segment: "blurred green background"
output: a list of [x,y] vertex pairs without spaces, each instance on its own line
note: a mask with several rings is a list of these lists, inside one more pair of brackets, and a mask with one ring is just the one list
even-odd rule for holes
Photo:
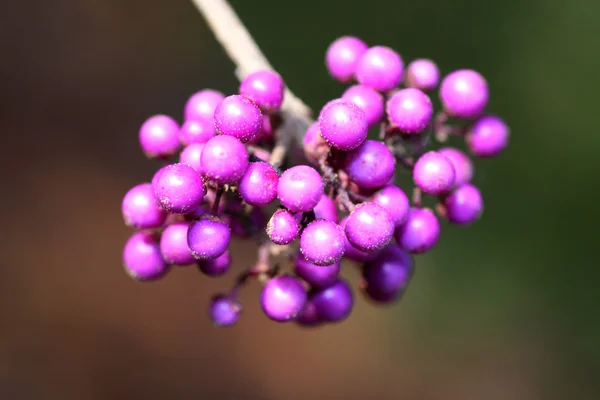
[[[475,68],[487,77],[491,91],[490,111],[502,115],[512,128],[510,148],[499,159],[477,162],[476,182],[485,196],[486,208],[483,219],[469,228],[445,226],[438,248],[418,260],[418,270],[402,303],[378,309],[357,296],[357,307],[348,322],[312,332],[269,322],[259,311],[256,284],[244,292],[246,314],[235,329],[214,329],[205,317],[209,296],[227,287],[230,279],[211,280],[190,269],[175,270],[162,282],[141,285],[122,272],[121,250],[130,231],[123,226],[119,210],[121,198],[131,185],[149,180],[157,165],[144,159],[137,146],[137,128],[150,114],[165,113],[180,118],[187,96],[206,86],[232,94],[237,88],[231,64],[189,0],[62,0],[60,4],[38,0],[0,4],[0,43],[4,49],[0,69],[4,80],[0,123],[3,142],[1,207],[6,228],[0,246],[0,306],[3,319],[0,334],[0,397],[10,399],[116,399],[136,397],[151,399],[504,399],[600,399],[600,338],[596,226],[599,215],[596,199],[600,191],[600,135],[596,133],[598,80],[600,65],[600,3],[585,0],[471,1],[231,0],[271,62],[297,94],[316,110],[344,89],[328,77],[322,61],[329,42],[344,34],[358,35],[370,44],[393,46],[407,62],[418,57],[434,58],[444,74],[459,68]],[[252,244],[235,243],[236,269],[253,256]]]

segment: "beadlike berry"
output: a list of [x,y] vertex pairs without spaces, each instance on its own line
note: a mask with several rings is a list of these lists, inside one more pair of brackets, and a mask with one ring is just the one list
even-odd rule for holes
[[217,132],[234,137],[245,143],[252,139],[261,133],[262,127],[263,117],[259,107],[250,98],[240,95],[233,95],[225,98],[216,108],[214,114],[214,121]]
[[380,93],[373,89],[363,85],[354,85],[347,89],[342,96],[342,99],[353,103],[363,110],[367,119],[368,126],[375,126],[383,119],[384,113],[384,98]]
[[200,119],[196,120],[188,120],[183,123],[179,132],[179,140],[184,145],[188,145],[192,143],[204,143],[216,135],[216,130],[212,119]]
[[284,82],[280,75],[273,71],[267,70],[260,70],[247,75],[242,81],[239,90],[240,94],[249,98],[254,101],[257,106],[262,110],[266,112],[276,111],[280,108],[283,101],[284,89]]
[[424,192],[433,195],[438,195],[448,191],[455,185],[455,171],[453,166],[449,159],[434,150],[426,153],[418,159],[414,166],[413,173],[413,179],[416,185]]
[[373,140],[365,140],[361,146],[354,150],[347,153],[344,165],[349,178],[361,188],[378,188],[387,184],[393,176],[396,164],[396,160],[394,156],[385,144],[379,141]]
[[351,244],[359,250],[369,253],[378,251],[385,247],[393,237],[394,231],[394,225],[389,215],[383,208],[376,204],[372,203],[362,203],[355,207],[348,217],[345,228],[345,234]]
[[322,266],[317,265],[310,262],[301,254],[299,254],[295,263],[295,271],[296,275],[303,279],[313,287],[326,287],[331,285],[336,282],[341,267],[340,260],[330,265]]
[[222,327],[234,325],[239,319],[242,309],[241,304],[233,296],[222,294],[212,297],[209,307],[209,315],[212,322],[218,327]]
[[414,254],[424,253],[434,247],[438,240],[440,232],[440,227],[438,219],[430,209],[424,208],[412,208],[409,212],[405,224],[396,229],[395,236],[398,243],[402,248]]
[[300,230],[300,226],[295,216],[287,210],[283,209],[278,209],[272,216],[267,224],[266,231],[268,236],[273,243],[280,245],[286,245],[294,241],[298,236]]
[[446,218],[451,222],[456,224],[465,225],[469,224],[477,220],[480,216],[483,210],[483,200],[479,190],[471,184],[465,183],[454,190],[447,196],[443,199],[444,213]]
[[307,301],[307,294],[301,281],[294,277],[285,275],[272,278],[263,288],[260,297],[260,303],[263,310],[268,317],[273,320],[279,322],[286,322],[295,319],[298,314],[302,311]]
[[368,262],[363,266],[362,271],[365,286],[364,290],[368,297],[378,302],[390,302],[398,299],[404,292],[411,278],[414,271],[414,265],[410,256],[396,244],[391,244],[385,248],[375,260]]
[[[364,252],[360,250],[353,246],[347,238],[347,235],[345,235],[345,248],[344,257],[350,260],[358,262],[365,262],[373,259],[377,256],[377,252],[370,253]],[[349,216],[345,216],[340,222],[340,227],[345,231],[346,224]]]
[[310,295],[304,308],[296,318],[295,321],[298,325],[302,327],[309,328],[317,327],[323,325],[324,321],[319,314],[316,306],[313,302]]
[[205,144],[203,143],[193,143],[188,145],[181,151],[179,161],[182,164],[188,165],[195,170],[201,175],[202,175],[201,155]]
[[199,220],[192,223],[188,230],[187,239],[188,245],[194,257],[198,260],[213,260],[220,256],[226,251],[230,241],[231,235],[230,228],[222,221],[218,217],[211,215],[203,215]]
[[429,124],[433,114],[433,106],[429,97],[425,93],[418,89],[412,88],[406,88],[398,91],[387,101],[387,113],[391,124],[396,127],[401,131],[405,133],[421,133]]
[[184,114],[186,120],[197,120],[201,119],[209,121],[212,123],[215,110],[218,105],[222,102],[225,97],[221,92],[210,89],[205,89],[196,93],[190,97],[185,106]]
[[248,154],[244,145],[236,138],[232,136],[222,135],[214,137],[207,142],[202,152],[201,163],[204,176],[218,184],[236,184],[244,174],[248,165]]
[[474,168],[472,163],[469,157],[458,149],[454,148],[447,147],[438,150],[438,153],[443,155],[451,162],[455,171],[455,187],[471,181],[474,173]]
[[346,319],[349,315],[353,307],[354,301],[352,290],[345,280],[339,279],[332,285],[318,290],[310,297],[316,308],[318,313],[321,318],[329,322],[340,322]]
[[406,219],[408,211],[410,206],[408,197],[402,189],[394,185],[388,185],[383,188],[374,194],[371,201],[383,208],[388,214],[394,225],[397,226],[403,224]]
[[428,59],[416,59],[407,66],[406,81],[406,86],[426,91],[433,90],[438,85],[440,76],[438,67],[434,62]]
[[146,155],[151,158],[163,158],[168,157],[174,154],[179,150],[180,144],[178,136],[179,132],[179,126],[176,121],[170,117],[163,115],[155,115],[144,122],[141,127],[139,133],[139,140],[141,148]]
[[478,157],[494,157],[503,151],[508,144],[509,136],[509,129],[502,119],[496,116],[484,116],[477,121],[469,130],[466,136],[466,143],[472,153]]
[[223,275],[229,271],[232,261],[230,252],[227,249],[225,252],[216,258],[211,260],[206,260],[198,261],[197,264],[200,271],[204,274],[211,277],[218,277]]
[[318,219],[308,224],[301,234],[300,241],[300,251],[306,260],[316,265],[323,266],[331,265],[337,262],[342,258],[345,249],[344,232],[338,224],[330,221]]
[[345,151],[355,149],[363,143],[367,136],[368,130],[368,122],[365,112],[359,107],[352,102],[340,100],[327,105],[322,110],[319,117],[319,127],[320,133],[324,140],[330,145],[338,149]]
[[247,203],[254,206],[264,206],[274,201],[277,196],[277,189],[279,178],[277,172],[272,166],[265,162],[254,162],[249,164],[244,175],[238,185],[238,190],[243,200]]
[[309,128],[306,133],[303,140],[303,147],[305,156],[307,160],[315,164],[317,164],[321,158],[328,154],[330,147],[320,134],[318,122],[314,122]]
[[334,41],[327,50],[326,55],[326,66],[330,75],[337,80],[343,83],[347,83],[354,78],[358,61],[367,50],[368,46],[361,40],[355,37],[345,36]]
[[188,246],[187,239],[188,230],[190,223],[188,222],[177,222],[166,227],[161,236],[160,245],[161,254],[166,262],[170,264],[183,266],[193,264],[195,260]]
[[278,198],[285,207],[292,212],[304,212],[312,210],[320,201],[324,191],[324,184],[320,175],[314,168],[304,165],[298,165],[288,169],[281,175],[278,185]]
[[126,271],[132,278],[142,281],[158,279],[164,275],[167,271],[168,267],[161,255],[159,244],[156,236],[152,234],[141,232],[136,232],[126,242],[123,253],[123,261]]
[[337,223],[338,221],[338,215],[337,208],[334,202],[330,197],[325,194],[322,195],[320,202],[314,207],[315,218],[319,219],[323,219]]
[[185,214],[194,210],[201,204],[203,198],[206,193],[206,188],[202,179],[198,172],[189,166],[180,163],[166,166],[160,169],[155,175],[152,181],[152,186],[155,197],[161,207],[170,213],[179,214]]
[[465,69],[452,72],[442,80],[440,91],[440,98],[447,113],[456,117],[469,119],[476,117],[483,112],[487,104],[489,95],[487,82],[479,73],[473,70]]
[[356,77],[359,83],[381,92],[387,92],[397,87],[401,82],[403,75],[403,61],[397,52],[388,47],[382,46],[375,46],[370,48],[363,54],[358,63],[356,69]]
[[133,228],[140,229],[149,229],[156,228],[162,225],[165,220],[167,213],[159,207],[155,199],[152,185],[147,183],[137,185],[130,189],[124,197],[122,203],[122,214],[126,225]]

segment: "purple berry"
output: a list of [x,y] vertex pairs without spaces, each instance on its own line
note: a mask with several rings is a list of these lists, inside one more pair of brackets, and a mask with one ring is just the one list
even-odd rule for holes
[[387,184],[393,177],[396,164],[396,160],[394,156],[385,144],[379,141],[373,140],[365,140],[361,146],[347,154],[345,160],[345,170],[352,181],[362,188],[372,189],[381,187]]
[[187,234],[190,223],[188,222],[177,222],[166,227],[162,234],[160,242],[160,247],[163,258],[167,263],[181,266],[185,266],[193,264],[195,260],[187,244]]
[[185,106],[184,116],[186,120],[200,120],[200,119],[209,121],[213,124],[213,118],[216,107],[222,102],[225,97],[222,93],[211,89],[205,89],[196,93],[190,97]]
[[165,158],[174,154],[179,150],[180,144],[178,136],[179,132],[179,127],[176,121],[170,117],[163,115],[155,115],[144,122],[141,127],[139,133],[139,140],[141,148],[148,158]]
[[295,321],[300,326],[308,328],[309,327],[315,327],[323,325],[324,321],[319,314],[316,306],[313,302],[310,295],[304,308],[296,318]]
[[404,223],[406,219],[409,208],[410,207],[408,198],[404,191],[398,187],[393,185],[387,185],[372,196],[372,202],[380,206],[389,214],[390,218],[396,227]]
[[284,88],[285,88],[283,80],[280,75],[273,71],[267,70],[260,70],[246,76],[242,81],[239,90],[240,94],[249,98],[254,101],[257,106],[262,110],[266,112],[270,112],[278,110],[283,102]]
[[354,301],[352,291],[350,287],[346,281],[339,279],[332,285],[318,290],[310,297],[316,308],[321,318],[329,322],[340,322],[346,319],[349,315],[353,307]]
[[487,82],[478,72],[467,69],[455,71],[446,76],[442,81],[440,89],[440,98],[447,113],[455,117],[469,119],[476,117],[483,112],[487,104],[489,96]]
[[193,143],[188,145],[181,151],[180,156],[179,162],[188,166],[192,168],[197,172],[202,175],[202,171],[201,158],[202,152],[205,145],[204,143]]
[[254,206],[264,206],[274,201],[277,196],[277,189],[279,178],[277,172],[272,166],[265,162],[254,162],[249,164],[244,175],[238,185],[238,190],[243,200],[247,203]]
[[365,285],[364,290],[368,297],[375,301],[384,303],[396,300],[403,294],[414,272],[414,264],[410,256],[396,244],[391,244],[385,248],[375,260],[367,263],[363,266],[362,273]]
[[220,294],[213,297],[211,300],[209,308],[209,313],[211,321],[218,327],[222,327],[234,325],[238,320],[240,316],[242,308],[241,304],[233,297],[225,294]]
[[424,208],[413,208],[409,211],[406,223],[396,229],[395,236],[398,243],[402,248],[414,254],[418,254],[426,252],[435,246],[438,240],[440,232],[440,227],[438,219],[430,209]]
[[369,253],[375,252],[380,250],[388,244],[392,238],[394,233],[394,225],[389,215],[383,208],[376,204],[372,203],[361,203],[349,214],[345,229],[345,233],[350,243],[359,250]]
[[298,165],[288,169],[281,175],[278,185],[278,198],[285,207],[292,212],[304,212],[312,210],[320,201],[324,191],[324,184],[320,175],[314,168],[304,165]]
[[163,276],[168,270],[168,266],[162,258],[158,241],[155,235],[142,232],[136,232],[127,241],[124,248],[123,256],[123,260],[126,271],[131,277],[137,280],[144,281],[157,279]]
[[382,46],[375,46],[368,49],[361,57],[356,68],[356,77],[359,83],[381,92],[387,92],[395,88],[400,84],[403,74],[403,62],[398,53],[388,47]]
[[461,151],[455,148],[446,147],[438,150],[438,153],[446,157],[452,164],[455,171],[455,187],[470,182],[473,176],[474,172],[474,168],[472,163],[468,156]]
[[[351,244],[345,234],[345,248],[344,257],[350,260],[358,262],[365,262],[374,259],[377,255],[377,253],[369,253],[359,250]],[[346,224],[349,216],[345,216],[340,222],[340,227],[345,231]]]
[[295,216],[285,209],[278,209],[272,216],[267,225],[266,230],[268,236],[273,243],[280,245],[286,245],[294,241],[298,236],[300,230],[300,226]]
[[294,277],[285,275],[272,278],[263,288],[260,297],[260,303],[263,310],[268,317],[273,320],[279,322],[286,322],[295,319],[298,314],[302,311],[307,301],[307,295],[304,287],[301,281]]
[[467,183],[460,186],[443,199],[443,203],[446,219],[453,223],[463,225],[471,224],[479,218],[483,210],[483,199],[478,189],[471,184]]
[[303,279],[313,287],[326,287],[332,285],[337,279],[341,265],[339,261],[327,266],[320,266],[307,261],[305,257],[299,254],[295,263],[295,271],[296,275]]
[[204,274],[211,277],[219,277],[227,273],[230,268],[232,262],[230,253],[228,250],[216,258],[211,260],[207,260],[199,261],[197,263],[199,270]]
[[323,108],[318,120],[320,133],[324,140],[330,145],[338,149],[345,151],[355,149],[363,143],[367,136],[368,130],[368,122],[365,112],[359,107],[352,102],[340,100],[327,105]]
[[347,83],[353,79],[355,75],[357,65],[359,60],[369,47],[361,40],[355,37],[345,36],[334,41],[329,47],[326,53],[326,66],[330,75],[337,80],[343,83]]
[[406,81],[406,87],[416,88],[425,91],[433,90],[438,84],[440,76],[437,65],[432,61],[428,59],[417,59],[410,63],[407,68]]
[[438,195],[446,192],[454,186],[455,182],[455,171],[453,166],[449,159],[439,153],[434,151],[429,151],[419,158],[415,164],[413,172],[413,179],[416,185],[424,192],[433,195]]
[[211,215],[202,215],[199,220],[192,223],[188,230],[187,239],[188,245],[194,257],[198,260],[213,260],[219,257],[226,251],[230,241],[231,235],[230,228],[222,221],[218,217]]
[[167,211],[174,214],[185,214],[194,210],[200,205],[206,192],[206,188],[202,179],[198,172],[186,165],[182,164],[173,164],[161,168],[155,175],[152,181],[152,186],[155,197],[161,207]]
[[418,89],[412,88],[408,88],[397,91],[388,101],[386,107],[390,123],[404,133],[421,133],[429,124],[433,114],[433,106],[431,100],[425,93]]
[[188,145],[194,143],[204,143],[216,135],[216,130],[212,119],[200,119],[196,120],[188,120],[183,123],[179,132],[179,140],[184,145]]
[[317,164],[319,161],[321,159],[329,153],[330,147],[320,134],[319,126],[319,122],[314,122],[309,128],[306,133],[303,140],[303,144],[304,154],[308,161]]
[[214,113],[214,121],[217,132],[234,137],[245,143],[252,139],[261,133],[263,120],[262,114],[259,108],[250,98],[240,95],[233,95],[225,98],[217,107]]
[[122,203],[122,214],[126,225],[136,229],[149,229],[156,228],[162,225],[166,218],[167,214],[164,210],[159,207],[155,199],[152,185],[147,183],[137,185],[130,189],[124,197]]
[[384,99],[382,95],[374,89],[361,85],[354,85],[347,89],[342,96],[342,99],[353,103],[363,110],[367,119],[368,126],[375,126],[383,119],[384,113]]
[[301,234],[300,241],[300,250],[305,259],[311,263],[321,266],[326,266],[331,265],[337,262],[342,258],[345,249],[344,232],[338,224],[330,221],[318,219],[308,224]]
[[337,223],[338,221],[338,213],[337,208],[334,202],[330,197],[325,194],[324,193],[320,200],[314,209],[316,219],[323,219]]
[[469,130],[466,136],[466,143],[470,150],[475,156],[484,158],[493,157],[502,152],[507,146],[509,138],[509,129],[502,119],[496,116],[484,116],[477,121]]
[[244,174],[248,165],[248,154],[244,145],[236,138],[232,136],[221,135],[214,137],[207,142],[202,152],[201,163],[204,176],[218,184],[237,184]]

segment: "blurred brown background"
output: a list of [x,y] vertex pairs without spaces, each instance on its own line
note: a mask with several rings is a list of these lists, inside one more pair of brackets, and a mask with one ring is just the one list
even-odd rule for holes
[[[489,79],[492,95],[490,109],[506,118],[513,130],[511,149],[501,158],[478,164],[477,179],[487,202],[483,220],[469,228],[446,227],[437,250],[418,259],[418,271],[402,303],[379,309],[358,298],[354,313],[346,323],[309,332],[270,322],[259,312],[256,284],[244,292],[245,314],[236,329],[215,329],[209,324],[205,310],[210,295],[229,286],[230,279],[209,280],[192,269],[177,269],[159,283],[139,284],[127,277],[121,266],[122,245],[131,232],[123,226],[119,207],[123,195],[130,186],[149,179],[157,165],[144,159],[137,145],[137,130],[143,119],[157,112],[181,118],[184,101],[193,91],[210,86],[230,94],[237,89],[233,68],[189,1],[141,0],[34,0],[0,2],[1,87],[0,130],[3,144],[1,206],[5,228],[0,247],[0,399],[378,399],[598,399],[600,362],[597,237],[599,178],[597,158],[600,136],[595,128],[600,60],[600,3],[583,0],[510,0],[489,2],[432,0],[419,2],[375,0],[231,1],[259,43],[291,88],[316,109],[344,89],[328,78],[322,61],[329,42],[343,34],[356,34],[371,44],[392,45],[407,61],[422,56],[436,59],[444,73],[463,67],[477,68]],[[252,256],[253,246],[236,243],[234,257],[239,261]]]

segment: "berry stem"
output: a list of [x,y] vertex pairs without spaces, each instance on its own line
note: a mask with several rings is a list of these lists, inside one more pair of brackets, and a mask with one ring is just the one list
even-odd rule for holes
[[221,185],[219,185],[216,190],[215,197],[215,199],[212,205],[211,210],[211,214],[216,216],[217,215],[218,215],[219,206],[222,196],[224,192],[224,187]]
[[421,208],[422,206],[422,192],[420,188],[418,187],[414,187],[412,194],[412,202],[415,207]]

